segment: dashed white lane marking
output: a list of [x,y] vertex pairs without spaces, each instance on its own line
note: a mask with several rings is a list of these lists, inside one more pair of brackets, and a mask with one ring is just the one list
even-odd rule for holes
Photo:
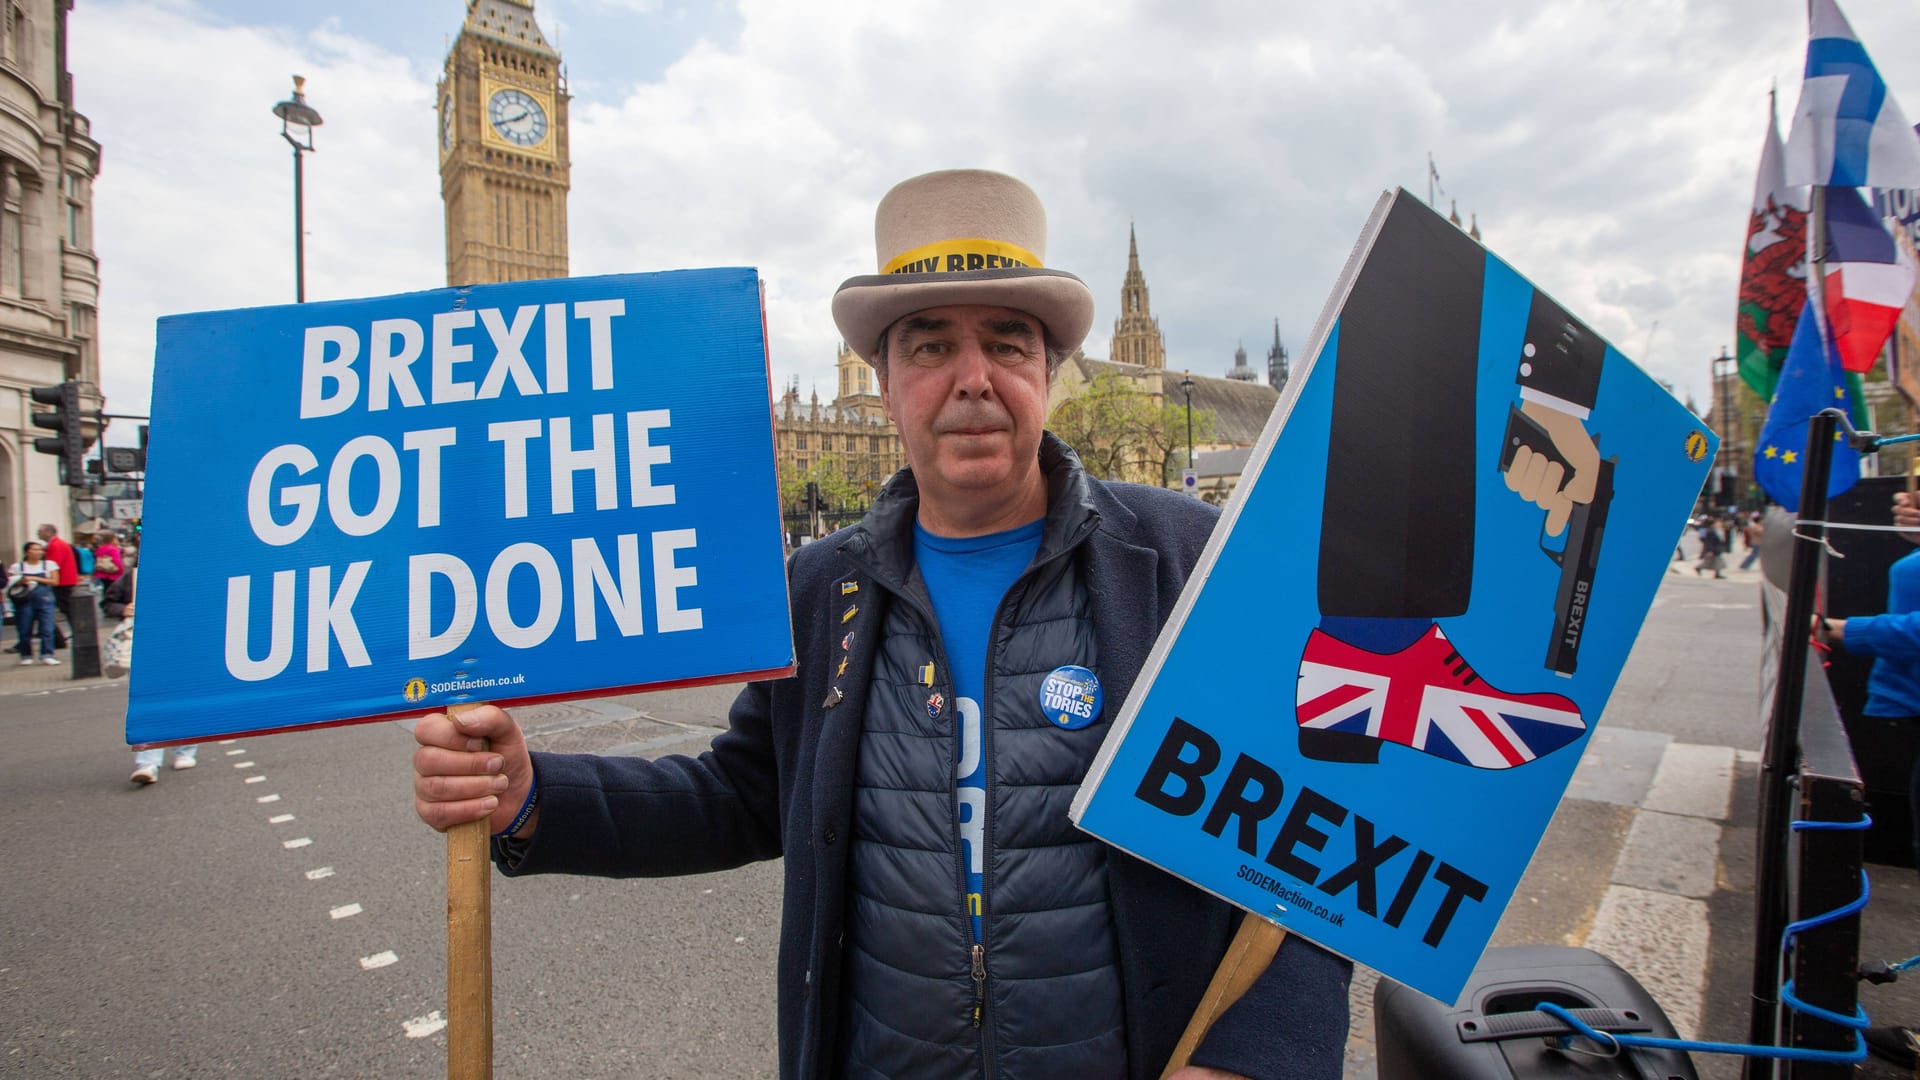
[[247,752],[243,749],[239,749],[229,750],[225,752],[225,756],[239,756],[243,755]]
[[234,745],[239,740],[231,739],[226,739],[217,741],[217,745]]
[[330,909],[330,918],[337,920],[346,918],[361,914],[363,910],[361,905],[357,902]]
[[439,1010],[435,1010],[426,1015],[403,1021],[402,1024],[406,1037],[414,1039],[429,1037],[437,1033],[446,1027],[446,1021]]
[[251,784],[265,782],[267,777],[263,775],[256,775],[245,778],[244,783]]
[[360,959],[359,963],[363,970],[372,970],[397,963],[398,957],[393,951],[388,950]]
[[333,868],[329,866],[325,866],[304,872],[306,879],[310,881],[314,881],[319,880],[333,876],[335,872]]
[[282,814],[268,818],[270,824],[281,824],[295,820],[295,815],[291,814]]
[[246,769],[255,767],[256,762],[250,761],[235,762],[233,766],[236,769]]
[[313,841],[309,838],[303,837],[283,842],[283,848],[290,849],[294,849],[304,847],[310,845]]
[[[277,793],[255,798],[258,804],[267,804],[280,801],[281,796]],[[255,778],[259,780],[265,778]]]

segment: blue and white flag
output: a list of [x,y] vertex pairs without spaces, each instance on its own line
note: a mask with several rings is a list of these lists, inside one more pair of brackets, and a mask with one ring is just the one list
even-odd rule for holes
[[[1851,412],[1846,378],[1837,356],[1824,342],[1816,319],[1803,308],[1756,450],[1753,476],[1773,500],[1789,511],[1799,510],[1809,419],[1821,411],[1832,406]],[[1833,450],[1828,493],[1830,497],[1848,491],[1859,478],[1859,454],[1843,440],[1837,440]]]
[[1803,84],[1787,144],[1787,182],[1791,185],[1903,188],[1920,188],[1920,143],[1869,57],[1834,0],[1811,0],[1809,40]]

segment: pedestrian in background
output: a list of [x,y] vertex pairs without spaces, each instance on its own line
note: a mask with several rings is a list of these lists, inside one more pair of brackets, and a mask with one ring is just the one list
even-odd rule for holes
[[96,535],[95,560],[93,575],[100,592],[104,595],[108,588],[124,576],[126,568],[126,555],[120,546],[117,535],[109,529]]
[[1697,533],[1701,551],[1700,557],[1695,567],[1697,577],[1710,569],[1716,578],[1723,578],[1725,537],[1711,517],[1702,521]]
[[[57,527],[49,522],[38,527],[38,535],[45,546],[47,560],[58,566],[58,578],[53,587],[53,598],[58,615],[71,624],[71,598],[74,590],[81,580],[74,552],[70,544],[59,536]],[[55,648],[65,648],[67,644],[66,635],[56,622],[53,627]]]
[[55,585],[60,567],[46,555],[46,545],[31,540],[24,547],[22,560],[9,567],[9,589],[22,582],[32,582],[34,587],[24,598],[15,600],[15,617],[19,640],[17,650],[21,655],[20,665],[34,664],[33,641],[37,637],[41,644],[41,659],[45,664],[54,665],[61,663],[55,654]]
[[1760,551],[1760,544],[1764,531],[1761,512],[1755,511],[1746,516],[1741,528],[1741,532],[1747,553],[1739,568],[1743,570],[1750,569],[1758,559]]
[[[77,535],[71,546],[74,559],[77,579],[75,585],[80,586],[84,585],[90,592],[93,588],[93,576],[95,569],[95,560],[92,535],[85,533]],[[62,613],[71,616],[70,611]]]
[[116,622],[132,615],[133,601],[133,589],[136,577],[137,556],[129,554],[127,566],[105,588],[102,595],[102,612],[108,618]]
[[[103,604],[103,612],[114,621],[133,618],[134,614],[134,591],[137,585],[137,569],[130,565],[124,574],[108,587]],[[136,751],[133,768],[128,781],[142,787],[157,783],[161,764],[167,754],[166,748],[157,747]],[[173,747],[171,767],[176,772],[196,767],[198,744],[191,744]]]

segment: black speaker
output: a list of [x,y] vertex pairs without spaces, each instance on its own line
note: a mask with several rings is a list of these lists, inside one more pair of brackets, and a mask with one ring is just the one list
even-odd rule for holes
[[1623,1080],[1695,1080],[1696,1071],[1685,1052],[1631,1047],[1612,1058],[1552,1047],[1546,1039],[1566,1031],[1559,1021],[1537,1010],[1540,1004],[1551,1003],[1568,1009],[1599,1031],[1672,1039],[1678,1037],[1663,1010],[1635,979],[1606,957],[1589,949],[1553,946],[1524,946],[1488,949],[1453,1008],[1387,978],[1381,978],[1374,996],[1377,1073],[1380,1080],[1497,1080],[1540,1077],[1619,1078]]

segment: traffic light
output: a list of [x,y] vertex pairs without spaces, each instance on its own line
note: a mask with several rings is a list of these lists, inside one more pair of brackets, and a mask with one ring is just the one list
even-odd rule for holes
[[68,381],[55,386],[30,388],[30,395],[33,402],[54,406],[51,411],[33,413],[32,421],[35,426],[59,432],[56,437],[35,437],[34,444],[36,451],[60,458],[60,482],[69,486],[86,486],[87,476],[84,462],[86,439],[81,429],[82,413],[80,383]]

